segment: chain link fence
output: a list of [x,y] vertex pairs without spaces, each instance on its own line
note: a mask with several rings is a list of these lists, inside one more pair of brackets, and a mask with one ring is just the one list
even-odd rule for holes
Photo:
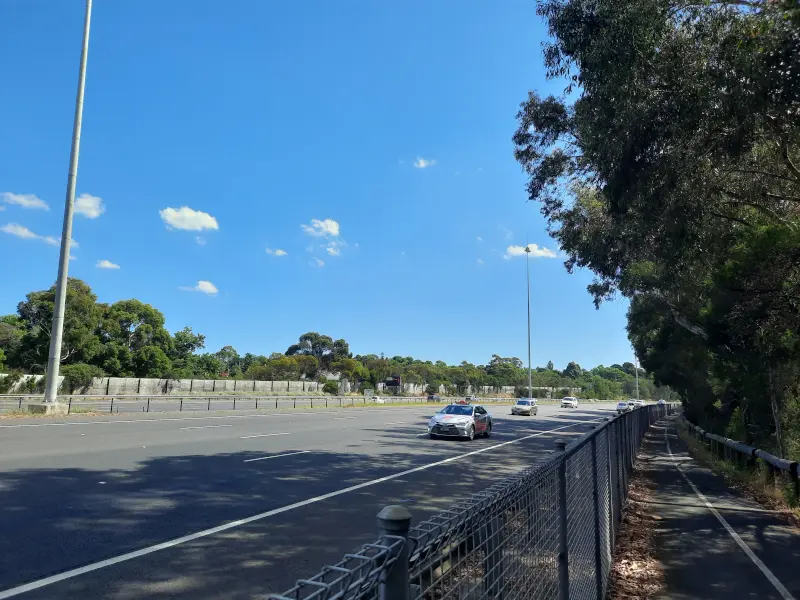
[[378,516],[380,538],[311,578],[300,581],[283,595],[269,595],[271,600],[333,600],[346,599],[425,600],[533,599],[540,600],[602,600],[606,594],[616,533],[638,447],[651,424],[675,411],[675,405],[651,405],[620,415],[569,445],[557,441],[557,453],[549,460],[510,477],[410,529],[411,516],[403,506],[387,506]]

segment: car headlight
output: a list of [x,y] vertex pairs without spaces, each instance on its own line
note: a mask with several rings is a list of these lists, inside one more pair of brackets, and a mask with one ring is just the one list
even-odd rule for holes
[[436,421],[434,417],[432,417],[429,421],[429,427],[431,427],[435,425],[436,423]]

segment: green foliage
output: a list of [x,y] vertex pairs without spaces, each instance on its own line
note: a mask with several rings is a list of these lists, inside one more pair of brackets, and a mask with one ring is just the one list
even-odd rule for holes
[[329,394],[333,395],[338,394],[339,388],[339,383],[334,380],[327,380],[324,384],[323,388],[323,392]]
[[[550,230],[568,256],[566,268],[587,267],[596,277],[588,289],[597,305],[617,293],[631,299],[627,332],[639,357],[655,379],[640,376],[640,394],[665,396],[664,384],[681,394],[688,417],[721,432],[729,430],[783,454],[797,434],[796,419],[786,419],[800,393],[800,123],[800,34],[796,3],[760,0],[744,3],[711,2],[678,6],[646,0],[540,0],[538,11],[547,21],[550,37],[543,56],[549,78],[563,78],[573,101],[531,92],[518,114],[519,126],[514,136],[515,155],[528,176],[528,197],[540,204]],[[597,368],[593,374],[619,384],[624,395],[635,393],[633,364],[611,366],[625,377]]]
[[[147,377],[163,379],[214,379],[222,377],[283,381],[288,380],[319,381],[326,385],[329,373],[335,373],[355,387],[376,389],[389,376],[400,376],[404,382],[421,385],[430,393],[439,393],[441,385],[447,394],[466,394],[468,387],[488,386],[498,392],[502,386],[513,386],[527,395],[528,372],[519,358],[492,355],[488,365],[477,365],[464,361],[456,365],[448,365],[442,361],[422,361],[409,356],[352,355],[347,341],[314,332],[305,333],[285,354],[275,352],[268,356],[249,353],[242,355],[230,345],[215,352],[199,352],[205,347],[205,337],[187,326],[171,335],[165,328],[164,315],[154,307],[134,299],[108,304],[98,303],[89,286],[78,280],[69,280],[65,344],[61,372],[65,377],[65,389],[80,391],[88,387],[92,377]],[[46,365],[54,289],[31,293],[19,307],[19,314],[0,317],[0,355],[10,368],[30,372],[41,372]],[[538,397],[546,397],[545,387],[582,388],[594,396],[619,393],[623,384],[631,385],[633,370],[625,371],[623,366],[586,370],[571,362],[563,373],[555,370],[551,361],[546,368],[536,368],[531,375]],[[642,371],[643,389],[649,381]]]
[[67,393],[84,393],[91,384],[94,377],[103,377],[103,371],[98,366],[81,363],[74,363],[61,368],[60,373],[64,378],[61,385],[62,389]]

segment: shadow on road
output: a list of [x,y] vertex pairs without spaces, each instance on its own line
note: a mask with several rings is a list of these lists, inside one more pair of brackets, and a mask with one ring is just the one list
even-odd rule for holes
[[[505,475],[548,458],[555,438],[570,438],[588,429],[584,421],[601,415],[601,411],[559,414],[557,421],[524,417],[502,418],[491,438],[465,442],[428,439],[422,436],[428,416],[409,426],[361,430],[345,452],[313,451],[263,461],[243,462],[263,456],[263,452],[243,452],[214,455],[167,456],[142,461],[135,470],[45,469],[6,471],[0,485],[0,590],[239,519],[309,501],[275,515],[26,593],[26,598],[193,598],[250,598],[254,595],[284,590],[297,579],[313,575],[324,564],[338,561],[344,553],[377,538],[375,515],[386,504],[405,504],[417,522],[492,484]],[[575,423],[575,428],[542,434],[528,440],[397,477],[399,473],[565,424],[562,419]],[[325,498],[318,497],[384,477],[391,479]]]

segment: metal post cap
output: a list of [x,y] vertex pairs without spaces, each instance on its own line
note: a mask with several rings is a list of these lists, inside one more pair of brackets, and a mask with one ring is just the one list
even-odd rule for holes
[[564,451],[566,448],[567,442],[563,440],[555,440],[554,444],[555,444],[557,450]]
[[379,526],[386,530],[393,531],[407,531],[412,517],[410,513],[404,506],[396,505],[390,505],[383,508],[377,515]]

